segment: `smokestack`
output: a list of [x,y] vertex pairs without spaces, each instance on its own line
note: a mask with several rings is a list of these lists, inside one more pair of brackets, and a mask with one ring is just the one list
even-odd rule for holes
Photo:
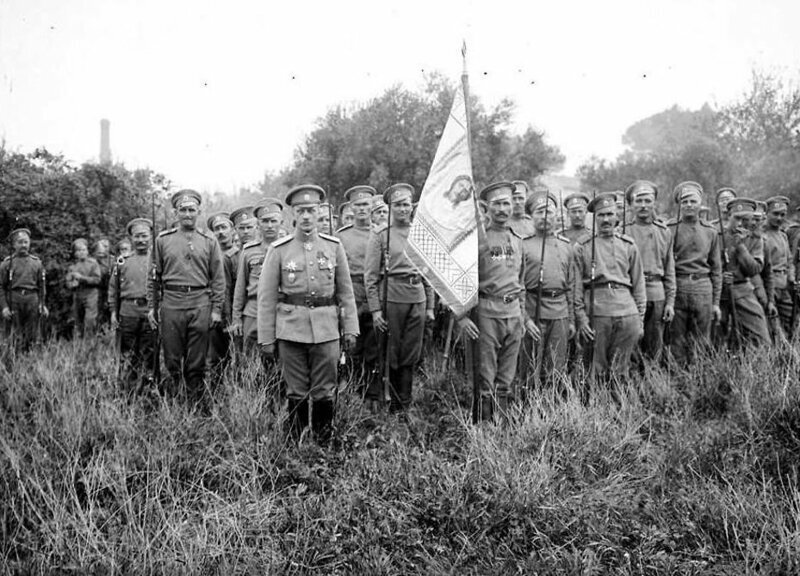
[[100,148],[100,154],[99,159],[101,164],[107,165],[111,163],[110,134],[110,121],[107,119],[101,119],[100,124],[101,129]]

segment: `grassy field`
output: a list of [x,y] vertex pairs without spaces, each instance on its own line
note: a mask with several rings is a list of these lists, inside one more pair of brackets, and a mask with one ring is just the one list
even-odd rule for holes
[[283,412],[276,414],[269,395],[252,383],[252,366],[241,383],[230,383],[220,391],[208,417],[150,398],[129,402],[115,387],[115,359],[106,345],[57,343],[36,354],[5,358],[0,375],[0,566],[3,573],[292,574],[800,574],[800,392],[798,355],[785,351],[742,358],[710,357],[680,375],[653,371],[636,380],[594,394],[586,405],[572,389],[565,398],[548,391],[535,392],[506,427],[468,424],[468,392],[462,379],[430,357],[417,381],[414,406],[407,423],[389,415],[371,417],[352,394],[341,395],[334,442],[325,450],[311,442],[287,443],[281,433]]

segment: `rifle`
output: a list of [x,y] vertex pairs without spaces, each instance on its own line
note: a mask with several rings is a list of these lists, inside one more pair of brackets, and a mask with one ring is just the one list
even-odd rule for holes
[[[591,259],[590,272],[590,327],[594,332],[595,326],[595,290],[596,268],[596,215],[593,213],[592,224]],[[593,364],[594,354],[595,351],[594,340],[591,340],[588,344],[591,348],[591,360],[590,369]],[[593,206],[596,199],[596,190],[593,190],[592,197]]]
[[566,223],[564,217],[562,191],[563,190],[559,189],[559,206],[560,210],[561,226],[562,230],[566,229]]
[[157,235],[156,218],[155,191],[151,197],[152,220],[153,226],[152,232],[151,250],[153,293],[153,308],[156,321],[156,327],[153,332],[153,379],[157,388],[160,388],[161,373],[160,354],[161,339],[158,308],[159,304],[159,285],[157,275],[157,268],[155,260],[156,254],[156,239]]
[[[730,319],[729,326],[728,343],[736,343],[738,340],[738,322],[732,285],[728,289],[730,300],[730,304],[729,315]],[[719,194],[725,190],[721,189],[715,196],[715,201],[720,231],[720,238],[722,253],[724,257],[724,272],[729,272],[730,260],[726,248],[725,240],[724,236],[725,232],[721,214],[721,210],[719,204]],[[723,289],[724,287],[724,279],[723,281]]]
[[[675,250],[679,228],[681,221],[681,204],[679,199],[678,204],[677,218],[674,235],[672,237],[671,241],[673,253],[673,261],[675,257]],[[664,323],[662,338],[665,346],[669,346],[671,343],[671,334],[670,327],[671,321]]]
[[450,311],[449,316],[443,355],[444,365],[444,369],[446,373],[449,371],[450,357],[450,351],[455,318],[454,314]]
[[622,226],[622,233],[625,234],[626,232],[626,213],[627,199],[624,194],[623,197],[623,205]]
[[[791,294],[792,296],[792,305],[789,330],[789,340],[793,342],[794,340],[795,329],[798,312],[798,298],[794,289],[794,286],[791,286],[792,290]],[[798,250],[796,245],[792,255],[795,265],[795,272],[797,269],[798,263]],[[797,271],[795,275],[794,283],[797,284]]]
[[[548,232],[547,227],[547,210],[549,207],[549,197],[545,205],[545,220],[541,240],[540,264],[539,268],[536,298],[536,307],[534,315],[534,321],[537,327],[542,331],[541,320],[541,306],[543,289],[545,258],[545,249]],[[533,363],[534,371],[534,383],[539,384],[541,365],[541,357],[543,356],[544,346],[541,346],[541,352]],[[531,350],[532,354],[536,352],[537,342],[532,342]]]
[[387,326],[385,334],[385,339],[383,375],[383,384],[384,400],[387,404],[391,401],[390,388],[391,384],[390,379],[390,342],[391,334],[389,329],[388,310],[388,289],[390,266],[390,249],[391,227],[392,213],[391,196],[389,199],[387,222],[387,241],[384,256],[384,280],[382,309]]

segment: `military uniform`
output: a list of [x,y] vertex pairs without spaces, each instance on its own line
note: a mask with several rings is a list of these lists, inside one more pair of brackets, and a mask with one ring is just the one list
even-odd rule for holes
[[[347,257],[358,315],[360,333],[351,355],[355,366],[363,372],[367,386],[365,393],[371,393],[370,400],[380,400],[380,395],[376,385],[369,386],[370,382],[375,379],[374,372],[377,368],[378,354],[377,340],[372,323],[372,317],[367,297],[364,276],[367,246],[372,232],[370,222],[363,225],[351,223],[337,230],[337,235],[343,246]],[[355,186],[344,193],[348,203],[374,197],[375,190],[368,186]]]
[[138,383],[145,379],[149,379],[153,365],[156,336],[147,318],[148,309],[147,300],[147,281],[149,276],[151,255],[147,252],[143,254],[135,253],[127,257],[119,257],[111,273],[108,290],[108,307],[118,318],[118,333],[120,352],[125,358],[126,365],[122,375],[123,385],[128,392],[135,390]]
[[[15,343],[26,349],[35,342],[39,335],[40,314],[44,306],[46,294],[46,276],[44,266],[36,255],[28,254],[24,256],[16,255],[6,257],[0,264],[0,310],[8,309],[11,315],[5,322],[5,333],[7,338],[13,338]],[[19,233],[30,233],[18,230],[11,234],[12,239]]]
[[[682,217],[680,222],[672,221],[667,225],[673,237],[672,241],[676,280],[675,315],[670,327],[671,352],[677,361],[685,364],[692,356],[693,348],[697,342],[706,346],[710,340],[714,306],[719,306],[722,282],[722,273],[718,235],[713,225],[700,219],[691,222]],[[686,182],[677,185],[674,192],[676,202],[680,202],[683,197],[692,194],[702,198],[702,189],[698,183]]]
[[542,381],[552,383],[559,374],[566,374],[570,333],[574,328],[574,251],[568,239],[559,235],[548,235],[545,240],[544,267],[541,271],[542,238],[539,234],[523,238],[522,247],[524,264],[523,281],[526,293],[526,311],[529,318],[536,318],[540,304],[537,300],[539,292],[539,277],[541,272],[542,276],[541,306],[538,312],[541,337],[535,347],[536,366],[531,366],[531,358],[524,359],[528,370],[535,370]]
[[239,260],[237,275],[233,296],[232,313],[232,321],[234,325],[241,325],[245,350],[252,350],[258,344],[258,336],[257,317],[258,307],[257,303],[259,279],[268,247],[260,241],[254,241],[243,246]]
[[[722,293],[723,313],[722,323],[728,333],[732,330],[737,330],[736,338],[743,344],[745,340],[757,344],[766,344],[771,340],[763,309],[756,296],[754,286],[750,279],[760,274],[763,266],[763,243],[760,238],[752,238],[748,244],[748,238],[742,238],[729,230],[725,230],[726,271],[733,275],[727,290]],[[755,209],[755,202],[746,198],[735,198],[728,203],[727,210],[728,214],[752,213]],[[731,305],[735,306],[736,325],[734,326],[731,311]]]
[[[792,335],[792,315],[796,274],[795,261],[788,236],[783,230],[767,226],[762,235],[765,245],[765,262],[770,261],[772,278],[773,299],[778,312],[783,332],[787,335]],[[777,205],[788,208],[789,204],[788,199],[784,197],[774,197],[767,200],[767,208],[771,209]]]
[[[340,334],[344,334],[346,339],[358,335],[358,323],[347,259],[341,244],[335,237],[318,233],[315,228],[305,233],[298,224],[294,234],[271,243],[258,282],[257,313],[258,343],[265,347],[277,346],[287,390],[290,414],[295,424],[303,427],[307,424],[308,400],[313,399],[312,424],[317,434],[328,436],[334,415],[333,401],[335,393]],[[301,185],[287,192],[286,203],[291,206],[318,205],[324,197],[324,190],[314,185]]]
[[[666,224],[657,218],[652,218],[647,221],[634,217],[626,226],[627,234],[634,240],[640,255],[644,272],[647,302],[644,318],[643,336],[641,342],[641,350],[645,357],[658,360],[662,355],[664,327],[664,312],[667,307],[674,309],[676,290],[675,270],[672,241],[672,235]],[[635,182],[626,189],[626,201],[632,205],[637,198],[652,195],[654,202],[658,194],[658,189],[652,182],[641,180]]]
[[[148,306],[153,315],[157,287],[161,288],[160,316],[165,367],[170,377],[165,391],[169,395],[176,395],[182,375],[185,381],[188,399],[194,403],[202,400],[205,390],[206,355],[208,346],[208,336],[213,313],[221,318],[225,292],[224,264],[220,247],[216,239],[210,233],[196,228],[188,230],[180,227],[161,232],[156,240],[151,264],[154,268],[155,283],[151,274],[148,278]],[[182,190],[173,195],[173,206],[179,208],[188,203],[200,204],[200,195],[190,190]]]
[[[223,372],[231,357],[231,344],[233,339],[229,330],[232,322],[232,305],[233,295],[237,274],[237,269],[240,250],[231,237],[231,245],[227,249],[220,243],[222,253],[225,282],[225,294],[222,311],[222,322],[209,330],[207,358],[206,360],[207,370],[215,375],[216,384],[220,382]],[[208,231],[213,231],[219,243],[220,239],[214,228],[221,223],[226,223],[231,229],[231,236],[233,236],[233,223],[228,213],[220,212],[210,216],[207,220]]]
[[[406,225],[401,226],[393,219],[390,229],[384,226],[370,236],[365,256],[364,279],[368,305],[371,313],[382,311],[383,294],[386,289],[387,308],[383,313],[388,326],[388,354],[391,403],[390,411],[406,410],[411,405],[413,384],[413,372],[422,354],[426,310],[433,310],[433,290],[424,280],[405,254],[410,226]],[[391,204],[406,196],[413,195],[413,189],[408,185],[393,185],[384,192],[384,202]],[[367,399],[381,399],[383,395],[378,387],[379,382],[373,381],[367,393]],[[385,276],[385,256],[387,248],[387,237],[390,244],[388,280]]]
[[98,263],[92,256],[85,259],[77,261],[69,265],[66,277],[68,286],[73,290],[73,305],[74,335],[77,337],[81,335],[90,336],[95,334],[99,309],[99,289],[102,274]]
[[523,238],[531,235],[535,233],[532,218],[526,214],[518,217],[511,217],[508,222],[508,226],[514,231],[516,235]]

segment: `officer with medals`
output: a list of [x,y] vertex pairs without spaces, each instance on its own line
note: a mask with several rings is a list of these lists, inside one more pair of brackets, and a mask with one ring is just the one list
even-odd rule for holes
[[269,249],[259,278],[257,308],[258,341],[266,361],[272,361],[279,354],[288,400],[290,431],[296,438],[309,423],[309,411],[312,429],[322,443],[327,442],[332,433],[340,338],[342,334],[345,349],[352,349],[358,334],[358,321],[347,258],[338,238],[317,232],[318,209],[325,197],[325,191],[317,185],[306,184],[291,188],[284,201],[291,208],[296,224],[294,234],[273,242]]
[[[185,396],[190,403],[204,408],[206,358],[209,330],[222,323],[222,311],[225,295],[225,282],[222,252],[215,236],[196,227],[201,203],[201,194],[189,188],[174,193],[171,201],[178,220],[178,227],[159,233],[151,257],[151,273],[148,277],[148,318],[153,328],[157,329],[160,321],[165,366],[169,376],[163,390],[168,397]],[[160,315],[155,305],[160,299]],[[161,291],[161,299],[156,297]],[[180,386],[183,378],[184,388]]]

